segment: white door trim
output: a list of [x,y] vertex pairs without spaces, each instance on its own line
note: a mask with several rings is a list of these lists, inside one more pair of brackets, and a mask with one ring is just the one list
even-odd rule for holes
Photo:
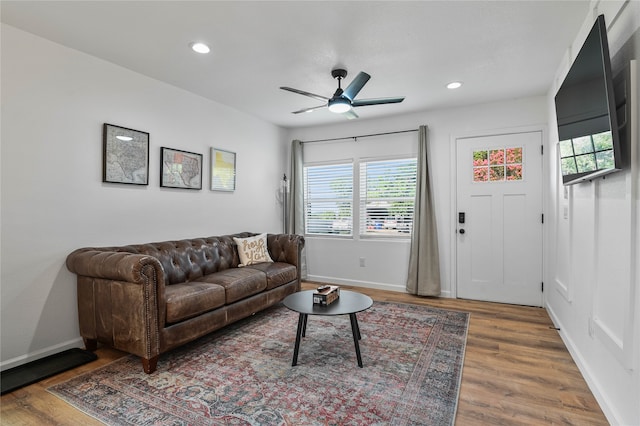
[[[451,226],[448,232],[451,243],[450,246],[450,257],[451,261],[450,268],[451,277],[450,294],[450,298],[457,298],[457,221],[456,217],[457,207],[457,140],[461,139],[477,137],[497,136],[509,134],[540,132],[544,151],[542,162],[542,204],[543,214],[545,218],[549,217],[547,213],[548,207],[547,194],[547,190],[549,179],[548,162],[546,159],[548,155],[555,155],[555,151],[549,148],[547,126],[544,124],[532,125],[495,129],[466,131],[457,133],[452,133],[450,137],[450,180],[451,184],[450,191],[450,197],[449,222]],[[546,249],[546,228],[543,228],[542,237],[542,273],[543,281],[546,277],[546,261],[545,257]],[[546,294],[551,285],[547,285],[542,296],[542,307],[546,308]]]

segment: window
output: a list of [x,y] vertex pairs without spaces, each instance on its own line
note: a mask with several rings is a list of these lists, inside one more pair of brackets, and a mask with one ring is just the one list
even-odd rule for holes
[[305,216],[305,230],[307,234],[325,235],[329,234],[352,235],[353,223],[353,163],[348,163],[339,164],[308,166],[304,166],[304,194]]
[[360,235],[387,235],[410,234],[413,222],[416,181],[417,162],[415,158],[408,159],[366,161],[360,162]]
[[519,181],[523,179],[523,167],[522,163],[523,155],[523,147],[512,147],[477,151],[473,152],[473,182]]
[[[355,228],[361,236],[408,236],[412,229],[416,186],[417,158],[404,159],[370,159],[338,164],[305,165],[304,173],[305,233],[309,235],[333,235],[352,236]],[[359,190],[354,194],[354,187],[358,188],[359,181]]]

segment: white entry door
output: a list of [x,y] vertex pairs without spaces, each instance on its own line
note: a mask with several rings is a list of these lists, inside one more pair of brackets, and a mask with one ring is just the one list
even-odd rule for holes
[[457,164],[456,260],[457,264],[457,297],[462,298],[542,307],[542,132],[528,132],[456,139]]

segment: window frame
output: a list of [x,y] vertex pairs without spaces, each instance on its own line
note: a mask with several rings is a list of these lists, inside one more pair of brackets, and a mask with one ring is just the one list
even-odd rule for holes
[[[358,235],[360,239],[377,239],[406,240],[411,238],[413,227],[412,223],[409,226],[409,233],[397,232],[385,234],[386,233],[367,233],[362,221],[367,216],[362,210],[366,202],[362,200],[362,192],[364,191],[366,197],[366,183],[361,182],[362,174],[362,165],[370,163],[387,162],[407,160],[415,160],[416,168],[415,178],[417,182],[417,164],[418,160],[416,154],[407,154],[405,155],[381,156],[359,158],[357,163],[358,167],[358,185],[357,202],[358,210],[357,214],[358,218]],[[413,198],[409,200],[413,203],[413,211],[411,217],[413,223],[413,213],[415,213],[415,190]],[[398,197],[401,198],[409,198],[407,197]]]
[[[354,232],[354,189],[355,181],[354,177],[356,172],[355,169],[355,159],[349,158],[351,159],[345,159],[330,161],[303,163],[303,196],[304,218],[304,235],[310,237],[346,238],[350,239],[353,238]],[[351,196],[349,199],[351,210],[351,228],[348,234],[333,233],[329,232],[325,233],[310,233],[308,230],[309,217],[308,212],[308,199],[307,195],[308,191],[307,168],[338,166],[342,166],[351,165],[351,169],[352,179]],[[341,198],[329,198],[327,201],[341,202]],[[321,200],[324,198],[320,197],[321,198],[313,198],[316,200]]]
[[[356,239],[369,240],[377,239],[384,240],[393,240],[397,241],[410,239],[413,231],[411,223],[409,233],[398,232],[386,234],[382,233],[367,233],[361,223],[366,215],[361,212],[362,208],[362,190],[366,191],[366,186],[363,190],[361,183],[361,172],[363,164],[398,160],[414,160],[416,163],[416,182],[417,180],[417,163],[418,159],[416,154],[406,154],[402,155],[392,155],[344,159],[340,159],[329,161],[311,162],[303,164],[303,192],[304,214],[304,231],[305,237],[318,238],[347,239],[356,240]],[[318,233],[308,233],[308,218],[307,210],[308,206],[307,187],[307,168],[337,165],[346,165],[350,163],[352,167],[351,210],[351,230],[349,234]],[[413,200],[415,213],[415,194]]]

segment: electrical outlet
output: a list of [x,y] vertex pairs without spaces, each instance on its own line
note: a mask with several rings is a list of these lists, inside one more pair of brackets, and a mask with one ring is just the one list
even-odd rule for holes
[[360,267],[365,267],[366,265],[365,259],[364,257],[360,257],[359,259],[359,263]]

